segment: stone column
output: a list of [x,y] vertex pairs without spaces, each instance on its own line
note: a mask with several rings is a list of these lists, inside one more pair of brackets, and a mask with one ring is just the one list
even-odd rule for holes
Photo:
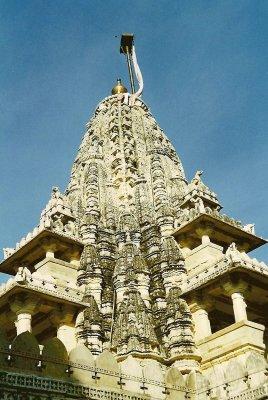
[[190,242],[188,237],[184,234],[185,235],[181,235],[179,239],[179,245],[180,245],[183,256],[186,257],[191,253]]
[[52,239],[47,238],[43,238],[41,242],[41,247],[45,250],[46,258],[54,258],[55,251],[57,250],[57,245],[50,240]]
[[75,248],[75,246],[70,246],[69,251],[65,253],[68,258],[69,258],[69,262],[70,264],[75,266],[78,267],[80,263],[80,255],[81,257],[80,251]]
[[116,303],[117,307],[120,305],[124,298],[124,294],[126,290],[126,286],[124,281],[124,277],[122,274],[114,277],[114,286],[116,293]]
[[235,321],[236,322],[243,320],[247,320],[247,315],[246,308],[247,306],[243,294],[239,292],[233,292],[231,296],[233,304],[233,306]]
[[164,216],[166,217],[159,216],[157,219],[157,221],[159,225],[161,234],[163,237],[172,235],[174,230],[174,220],[173,216]]
[[65,346],[68,352],[69,352],[74,348],[75,348],[77,343],[76,338],[75,331],[75,327],[70,326],[63,322],[58,325],[57,334],[57,338],[62,341],[62,342]]
[[31,313],[19,312],[17,314],[17,318],[15,322],[16,329],[17,331],[17,335],[27,331],[32,332],[32,328],[31,323],[32,317]]
[[86,294],[89,294],[93,296],[98,306],[101,307],[102,284],[103,279],[101,269],[97,267],[95,267],[94,272],[91,273],[86,284]]
[[240,280],[237,282],[233,282],[229,280],[223,284],[223,288],[226,294],[227,294],[231,297],[233,305],[233,307],[235,322],[238,322],[243,320],[247,320],[247,316],[246,307],[247,307],[244,296],[248,288],[248,284],[245,282]]
[[210,322],[208,314],[208,309],[210,308],[211,304],[208,298],[202,299],[204,298],[200,299],[194,299],[193,303],[190,306],[195,327],[195,338],[196,340],[200,340],[212,334]]
[[213,230],[210,226],[206,224],[206,225],[198,227],[195,231],[197,234],[201,239],[203,245],[206,244],[210,243],[210,237],[213,231]]
[[196,340],[199,340],[212,334],[211,330],[210,321],[208,316],[208,312],[204,309],[203,308],[199,308],[192,314],[194,323],[195,325],[195,336]]
[[145,303],[147,307],[147,308],[151,308],[150,297],[149,293],[150,279],[148,274],[142,273],[138,273],[136,274],[138,283],[137,282],[138,289],[142,298]]
[[64,306],[62,309],[53,311],[50,317],[51,322],[56,326],[57,330],[57,338],[62,341],[68,352],[70,352],[75,346],[76,348],[77,342],[75,332],[75,327],[73,322],[74,310],[70,307]]
[[28,298],[24,299],[22,296],[18,296],[11,300],[10,304],[10,308],[12,312],[16,315],[15,322],[14,322],[16,327],[17,335],[27,331],[32,332],[32,325],[31,327],[32,315],[37,305],[37,302],[35,298]]

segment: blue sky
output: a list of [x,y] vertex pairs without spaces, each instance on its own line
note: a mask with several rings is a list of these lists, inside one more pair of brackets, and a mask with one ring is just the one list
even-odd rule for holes
[[[108,95],[117,77],[127,81],[125,61],[118,51],[119,39],[114,37],[124,32],[134,32],[136,36],[136,48],[145,83],[144,98],[158,122],[173,143],[183,162],[187,177],[191,179],[198,168],[204,171],[204,180],[218,195],[225,213],[246,223],[256,222],[256,234],[268,238],[267,219],[267,198],[268,194],[267,175],[267,137],[268,113],[267,60],[268,2],[259,0],[186,1],[138,0],[133,1],[47,0],[0,0],[0,35],[1,57],[0,71],[1,171],[0,247],[12,246],[38,223],[40,213],[49,198],[52,186],[59,186],[63,192],[67,184],[71,167],[84,131],[84,127],[98,102]],[[268,249],[263,248],[252,253],[256,258],[268,261]]]

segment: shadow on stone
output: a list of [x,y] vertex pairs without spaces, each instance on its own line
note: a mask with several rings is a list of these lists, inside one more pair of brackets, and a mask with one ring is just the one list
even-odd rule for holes
[[45,367],[43,371],[45,376],[46,375],[50,376],[54,378],[68,378],[68,375],[66,371],[68,367],[68,353],[63,343],[57,338],[53,338],[48,340],[44,343],[44,347],[42,353],[42,359]]
[[40,358],[40,351],[38,343],[34,335],[30,332],[26,331],[17,336],[13,341],[11,347],[11,353],[13,360],[12,367],[13,367],[22,371],[28,370],[37,372],[37,365]]
[[3,368],[7,366],[8,366],[7,357],[8,350],[9,346],[9,343],[6,336],[5,332],[1,329],[0,330],[0,367]]

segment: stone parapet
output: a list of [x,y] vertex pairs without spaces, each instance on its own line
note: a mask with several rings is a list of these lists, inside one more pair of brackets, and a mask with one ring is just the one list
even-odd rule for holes
[[255,259],[252,259],[245,254],[240,253],[240,259],[235,262],[233,262],[231,258],[225,255],[219,260],[212,265],[204,268],[204,270],[186,279],[183,285],[182,289],[183,293],[187,293],[204,285],[208,282],[211,282],[221,276],[227,273],[241,268],[246,271],[253,271],[263,276],[268,277],[268,266],[264,262],[260,262]]
[[263,342],[263,335],[265,327],[260,324],[245,320],[246,321],[240,321],[229,326],[197,342],[197,346],[202,356],[202,363],[203,367],[213,361],[217,360],[217,363],[231,358],[238,354],[245,352],[248,349],[254,349],[259,352],[264,353],[265,346]]
[[200,228],[207,226],[213,229],[213,236],[210,238],[212,242],[220,244],[226,248],[233,242],[237,244],[240,250],[250,251],[266,243],[267,241],[260,237],[256,236],[254,230],[249,230],[248,225],[244,226],[238,221],[223,214],[219,213],[219,211],[211,209],[207,206],[204,211],[197,210],[194,208],[184,209],[178,220],[177,219],[175,225],[177,228],[173,234],[177,241],[179,242],[184,239],[185,235],[189,237],[192,249],[201,243],[200,232]]
[[30,289],[35,292],[46,294],[57,298],[66,300],[83,305],[83,301],[82,300],[84,293],[77,288],[71,286],[59,284],[55,282],[35,277],[29,277],[31,278],[26,278],[23,284],[17,282],[16,278],[10,278],[7,282],[2,284],[0,288],[0,299],[7,293],[11,291],[13,288],[18,287]]
[[244,392],[240,394],[233,396],[229,397],[229,400],[246,400],[263,399],[267,399],[268,393],[268,383],[266,383],[262,385],[262,386],[255,389],[251,389]]
[[20,242],[13,251],[5,252],[6,257],[0,264],[0,271],[8,274],[15,275],[20,265],[25,264],[29,270],[33,271],[35,266],[38,262],[46,257],[47,254],[54,258],[54,253],[57,252],[59,258],[70,262],[73,261],[73,253],[77,252],[81,253],[83,248],[83,244],[80,238],[73,236],[69,233],[60,231],[51,227],[36,228],[35,234],[27,235],[27,240],[25,239]]
[[148,396],[129,392],[124,393],[120,390],[86,386],[70,382],[48,378],[41,377],[30,375],[2,372],[0,370],[1,393],[12,394],[16,393],[16,397],[21,392],[23,394],[42,395],[43,391],[38,388],[45,388],[46,390],[44,397],[37,397],[47,399],[47,393],[53,393],[53,399],[57,400],[62,398],[75,399],[87,398],[90,399],[99,399],[104,398],[108,400],[113,400],[117,399],[124,400],[141,400],[148,399]]
[[189,278],[192,276],[202,272],[207,268],[219,261],[223,258],[223,248],[220,246],[210,242],[202,244],[194,249],[186,256],[185,260],[185,264],[186,268]]
[[46,277],[47,280],[52,279],[56,283],[70,287],[76,288],[76,284],[78,273],[78,266],[56,258],[48,257],[35,265],[35,271],[32,276],[33,279],[37,278],[42,279],[42,277]]

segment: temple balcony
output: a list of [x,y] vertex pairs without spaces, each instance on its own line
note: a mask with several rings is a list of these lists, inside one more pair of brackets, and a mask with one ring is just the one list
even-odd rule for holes
[[[201,259],[199,264],[189,271],[183,285],[183,291],[186,293],[205,286],[222,279],[225,276],[236,272],[248,276],[247,279],[261,282],[264,278],[267,282],[268,278],[268,267],[264,262],[260,262],[256,259],[252,259],[244,253],[243,254],[235,250],[229,252],[226,254],[218,254],[213,258],[211,257],[208,262]],[[192,256],[196,256],[194,252]]]
[[76,283],[80,257],[83,249],[83,243],[77,239],[66,234],[55,231],[47,228],[43,228],[30,238],[24,242],[4,259],[0,264],[0,272],[12,275],[16,275],[19,269],[26,267],[32,275],[38,277],[46,279],[53,279],[56,283],[74,286]]
[[61,339],[68,349],[76,344],[75,335],[75,319],[79,312],[85,308],[87,304],[83,302],[83,292],[69,285],[62,285],[56,282],[52,279],[48,280],[38,277],[30,275],[22,277],[18,274],[11,278],[0,286],[0,325],[4,326],[8,337],[12,338],[21,333],[27,331],[32,332],[41,342],[56,336]]
[[188,255],[189,251],[195,249],[199,246],[210,242],[221,247],[225,252],[232,242],[236,243],[238,250],[249,252],[268,242],[264,239],[255,235],[254,228],[251,224],[243,226],[240,222],[209,208],[205,208],[201,213],[199,210],[193,209],[187,210],[177,222],[177,227],[173,234],[176,240],[184,250],[186,255]]
[[[247,349],[252,348],[264,354],[265,345],[268,337],[266,328],[268,321],[268,298],[267,294],[268,274],[268,269],[267,265],[254,259],[250,259],[244,252],[240,253],[233,245],[220,260],[211,265],[199,270],[194,275],[187,277],[184,283],[183,295],[190,306],[195,327],[195,339],[200,350],[206,357],[214,357],[213,353],[217,354],[216,358],[221,355],[236,353],[231,346],[237,346],[237,352],[240,344],[236,342],[236,337],[242,339],[242,348]],[[221,340],[224,346],[220,344]]]

